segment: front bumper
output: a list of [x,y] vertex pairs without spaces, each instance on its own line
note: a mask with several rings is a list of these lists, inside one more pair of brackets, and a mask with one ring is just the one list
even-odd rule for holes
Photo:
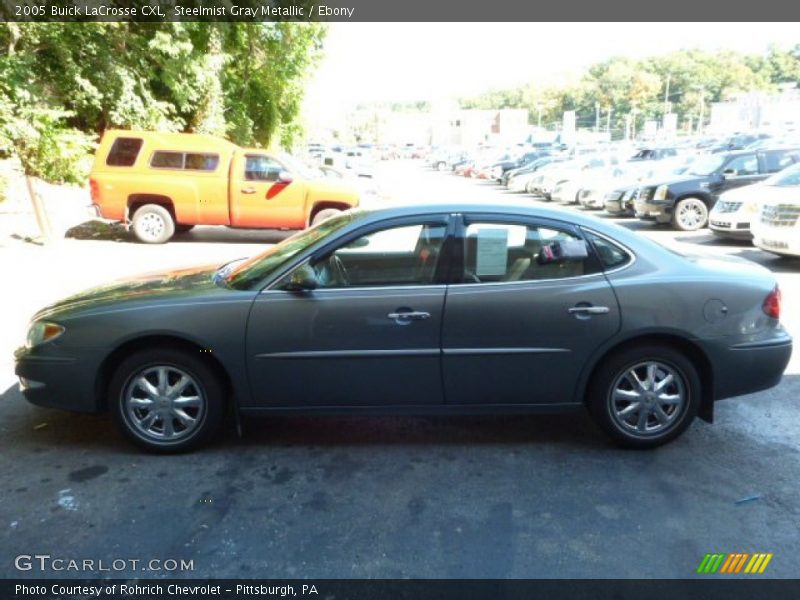
[[84,359],[76,356],[59,356],[41,355],[25,348],[20,348],[15,354],[16,362],[15,373],[20,379],[20,390],[27,401],[38,406],[80,412],[93,413],[99,410],[98,401],[95,390],[97,366]]
[[713,233],[721,237],[725,237],[737,239],[750,239],[752,236],[750,229],[750,222],[741,222],[734,219],[728,218],[724,215],[716,215],[712,212],[709,218],[708,227]]
[[662,203],[657,203],[650,201],[643,201],[637,200],[634,204],[635,215],[640,219],[649,220],[653,220],[659,223],[667,223],[671,221],[674,207],[670,204]]
[[759,227],[753,234],[753,241],[754,245],[763,250],[776,254],[787,256],[800,256],[800,227],[793,227],[782,228],[768,227]]

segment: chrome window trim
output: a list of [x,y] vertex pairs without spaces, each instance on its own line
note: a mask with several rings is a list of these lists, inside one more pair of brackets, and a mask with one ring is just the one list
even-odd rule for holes
[[628,246],[609,236],[595,230],[589,227],[578,226],[583,230],[604,239],[609,242],[624,249],[632,259],[625,264],[609,270],[604,270],[601,272],[605,275],[616,273],[624,270],[632,266],[637,260],[637,255]]

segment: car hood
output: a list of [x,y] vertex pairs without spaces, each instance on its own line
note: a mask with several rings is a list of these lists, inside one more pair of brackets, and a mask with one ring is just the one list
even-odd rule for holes
[[687,175],[679,175],[672,177],[656,177],[642,182],[643,186],[649,186],[647,187],[665,185],[669,186],[691,182],[705,182],[709,180],[709,176]]
[[185,299],[199,294],[217,291],[223,292],[227,289],[215,283],[213,275],[221,265],[212,265],[144,274],[89,289],[61,300],[46,307],[37,312],[33,319],[70,315],[88,310],[93,311],[107,308],[111,305],[153,304],[169,299]]

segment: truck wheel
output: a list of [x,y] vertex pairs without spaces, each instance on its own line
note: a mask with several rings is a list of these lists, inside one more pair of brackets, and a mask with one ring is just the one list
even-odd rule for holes
[[329,208],[321,210],[315,214],[311,221],[311,225],[314,226],[326,220],[335,216],[341,212],[343,212],[338,209]]
[[167,242],[175,234],[175,223],[169,211],[163,206],[156,204],[146,204],[137,209],[133,215],[132,224],[133,231],[136,236],[141,242],[153,244],[159,244]]
[[677,203],[674,210],[673,223],[678,230],[685,231],[694,231],[706,226],[708,219],[708,208],[704,202],[698,198],[690,197],[682,200]]

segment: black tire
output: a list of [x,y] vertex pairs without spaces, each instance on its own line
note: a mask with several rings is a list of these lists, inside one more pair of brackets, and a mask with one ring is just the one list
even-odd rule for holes
[[683,199],[676,203],[672,220],[672,222],[675,228],[682,231],[696,231],[706,226],[708,222],[708,207],[702,199],[694,197],[689,197]]
[[176,224],[175,227],[175,232],[176,234],[180,234],[185,233],[190,231],[195,227],[194,225],[182,224]]
[[323,209],[316,213],[312,219],[311,224],[313,226],[318,224],[324,221],[337,215],[341,212],[343,212],[338,209],[331,208],[327,209]]
[[[201,356],[195,356],[186,351],[172,348],[153,348],[135,352],[122,361],[112,376],[108,390],[109,409],[117,426],[126,437],[139,447],[147,451],[160,454],[171,454],[189,451],[208,443],[220,429],[225,413],[225,389],[216,372]],[[175,376],[171,380],[166,376],[167,384],[176,386],[179,372],[189,377],[192,383],[183,390],[190,395],[177,397],[183,401],[195,397],[199,398],[198,409],[188,405],[175,403],[183,412],[183,417],[196,416],[196,423],[186,430],[178,431],[183,422],[176,416],[170,418],[172,428],[178,435],[171,441],[163,438],[167,432],[166,420],[161,416],[155,417],[150,426],[155,430],[150,434],[142,430],[142,423],[146,421],[150,410],[169,410],[166,405],[166,393],[150,405],[154,407],[135,408],[132,401],[139,402],[148,401],[150,397],[136,382],[146,373],[157,372],[160,367]],[[150,374],[149,382],[158,381],[158,375]],[[160,439],[157,429],[159,421],[162,434]]]
[[[685,355],[670,346],[657,344],[648,344],[628,347],[612,354],[602,361],[588,389],[587,402],[590,413],[597,425],[619,445],[628,448],[642,449],[655,448],[676,438],[687,429],[697,415],[701,399],[701,382],[696,369]],[[659,363],[663,368],[655,373],[673,375],[672,383],[665,384],[663,396],[673,398],[676,392],[684,398],[682,405],[673,409],[668,405],[666,412],[661,404],[653,397],[640,401],[639,406],[658,403],[662,411],[670,420],[663,425],[648,407],[644,422],[644,430],[651,424],[651,417],[659,423],[651,432],[639,431],[641,410],[636,411],[632,400],[628,400],[624,395],[632,392],[644,394],[631,386],[631,392],[621,389],[622,399],[614,397],[615,389],[627,387],[625,375],[638,365],[646,370],[643,363]],[[630,417],[636,416],[637,422],[635,432],[631,423],[626,424],[620,413],[626,409],[631,410]]]
[[138,240],[144,243],[155,244],[161,244],[166,242],[173,237],[175,230],[175,222],[170,212],[163,206],[156,204],[147,204],[138,208],[135,212],[132,219],[132,228],[134,233]]

